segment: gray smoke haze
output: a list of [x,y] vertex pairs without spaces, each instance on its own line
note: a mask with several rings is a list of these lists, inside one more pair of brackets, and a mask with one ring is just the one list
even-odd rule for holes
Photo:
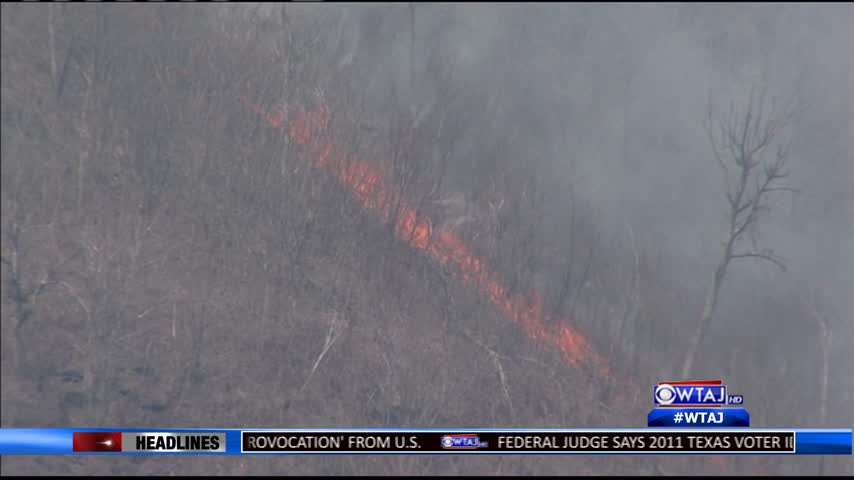
[[[520,138],[519,152],[531,153],[518,162],[547,169],[550,175],[570,175],[610,230],[623,233],[627,224],[670,255],[706,266],[718,253],[724,203],[721,173],[712,158],[702,123],[709,98],[717,112],[746,97],[751,88],[762,89],[782,100],[795,98],[808,108],[785,133],[793,146],[790,158],[791,184],[802,192],[794,197],[780,197],[774,216],[762,227],[767,244],[788,258],[791,275],[816,284],[845,301],[854,282],[854,193],[854,160],[852,156],[854,85],[852,61],[854,6],[842,4],[830,5],[675,5],[446,5],[417,4],[376,7],[368,5],[350,6],[342,17],[342,42],[349,42],[348,56],[371,52],[376,74],[376,96],[381,96],[394,81],[402,92],[410,89],[411,61],[416,62],[416,92],[409,92],[415,104],[425,105],[442,92],[430,91],[430,84],[417,84],[430,55],[438,52],[471,85],[491,94],[521,122],[538,122],[539,138]],[[411,47],[412,7],[414,11],[415,47]]]
[[[790,185],[800,193],[775,197],[775,208],[761,225],[761,242],[788,260],[785,274],[767,264],[738,263],[727,278],[716,326],[719,344],[729,344],[726,331],[774,329],[775,368],[813,379],[817,356],[802,341],[815,335],[813,320],[802,315],[774,315],[786,301],[818,292],[844,326],[854,318],[854,40],[854,6],[847,4],[710,4],[418,5],[350,6],[340,20],[345,56],[371,64],[373,88],[365,93],[380,101],[393,83],[420,109],[444,95],[425,80],[434,55],[473,91],[490,97],[499,120],[481,134],[513,136],[519,165],[534,172],[557,200],[545,204],[546,218],[562,215],[561,190],[570,185],[595,210],[597,225],[626,244],[635,240],[648,252],[666,258],[678,281],[700,301],[720,254],[726,204],[722,174],[715,161],[702,123],[709,105],[720,114],[733,102],[743,104],[751,91],[763,90],[779,104],[791,99],[804,108],[780,137],[790,143]],[[833,347],[843,364],[853,360],[843,346],[851,340],[842,332]],[[464,143],[451,159],[459,164],[470,163]],[[852,391],[854,386],[848,382],[839,392]]]

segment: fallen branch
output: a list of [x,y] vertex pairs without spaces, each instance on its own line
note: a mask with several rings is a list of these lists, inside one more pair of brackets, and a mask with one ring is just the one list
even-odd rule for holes
[[489,353],[496,367],[497,372],[501,385],[504,396],[506,399],[511,411],[511,416],[514,409],[512,401],[506,376],[501,362],[501,358],[509,359],[510,358],[500,354],[482,342],[473,337],[467,330],[462,330],[463,335],[468,339]]
[[302,393],[312,378],[322,360],[340,335],[341,330],[340,323],[336,321],[337,314],[331,323],[325,339],[324,345],[305,381],[298,391],[298,393]]

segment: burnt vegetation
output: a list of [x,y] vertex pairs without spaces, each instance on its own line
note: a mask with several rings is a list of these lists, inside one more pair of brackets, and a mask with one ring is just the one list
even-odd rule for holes
[[[765,283],[722,293],[713,327],[700,327],[704,291],[683,280],[684,270],[637,225],[613,232],[599,224],[596,206],[576,192],[577,173],[571,167],[557,174],[544,165],[547,131],[562,131],[567,150],[592,152],[589,104],[577,103],[557,113],[477,83],[452,67],[441,48],[427,49],[408,88],[421,92],[417,100],[398,83],[377,86],[378,45],[391,41],[415,43],[413,10],[402,5],[364,15],[364,35],[357,49],[349,48],[344,17],[331,8],[159,5],[2,5],[2,427],[25,427],[629,427],[645,425],[651,383],[678,375],[690,347],[690,371],[699,377],[720,377],[744,394],[756,426],[826,426],[850,416],[850,387],[827,381],[845,355],[831,339],[850,335],[851,328],[818,292],[784,294]],[[457,274],[395,236],[395,224],[366,209],[327,171],[309,167],[308,153],[247,108],[248,103],[293,113],[328,105],[333,118],[323,134],[379,168],[418,214],[455,229],[515,292],[540,292],[549,318],[571,322],[610,363],[616,377],[603,379],[589,364],[568,365],[554,348],[529,336]],[[2,457],[3,474],[589,474],[695,474],[697,459],[617,457],[371,457],[183,458],[165,457]],[[778,189],[783,167],[729,150],[743,174],[719,209],[733,211],[732,242],[742,239],[767,206],[763,192]],[[707,466],[728,473],[816,473],[815,460],[738,458]],[[749,114],[710,128],[727,137],[756,127],[757,139],[733,146],[753,151],[767,135]],[[803,355],[789,361],[791,336],[775,339],[780,324],[798,324]],[[753,256],[779,263],[772,251],[726,249],[724,260]],[[852,473],[850,462],[822,462],[821,472]],[[566,27],[567,43],[584,34],[581,21]],[[707,161],[727,153],[715,136]],[[803,406],[817,402],[811,391],[820,392],[820,418]],[[703,343],[688,345],[698,326]]]

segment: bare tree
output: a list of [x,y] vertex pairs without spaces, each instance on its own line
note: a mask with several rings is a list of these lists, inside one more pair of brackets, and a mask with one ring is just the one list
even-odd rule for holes
[[[766,100],[765,91],[757,93],[751,90],[746,106],[740,109],[731,104],[728,113],[721,117],[715,116],[710,101],[704,125],[715,159],[722,170],[726,189],[727,209],[727,219],[722,240],[723,251],[715,269],[713,280],[706,298],[699,326],[690,343],[682,368],[682,378],[688,378],[691,374],[696,358],[714,314],[722,285],[731,262],[741,259],[751,259],[769,262],[784,271],[786,267],[783,259],[771,249],[757,247],[760,221],[771,211],[770,197],[779,192],[793,192],[788,185],[787,157],[789,144],[778,141],[783,130],[790,122],[797,110],[790,102],[783,109],[776,109],[774,99]],[[773,156],[768,154],[774,148]]]

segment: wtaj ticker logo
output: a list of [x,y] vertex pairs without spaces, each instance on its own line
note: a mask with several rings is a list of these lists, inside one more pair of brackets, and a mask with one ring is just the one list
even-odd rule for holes
[[726,405],[743,405],[743,395],[729,395],[727,389],[722,380],[706,380],[704,381],[681,381],[659,382],[654,386],[654,402],[657,407],[687,408],[692,407],[722,407]]
[[443,449],[454,450],[459,450],[485,448],[488,447],[488,443],[484,441],[480,441],[479,436],[474,434],[460,434],[456,435],[446,435],[441,438],[441,445]]

